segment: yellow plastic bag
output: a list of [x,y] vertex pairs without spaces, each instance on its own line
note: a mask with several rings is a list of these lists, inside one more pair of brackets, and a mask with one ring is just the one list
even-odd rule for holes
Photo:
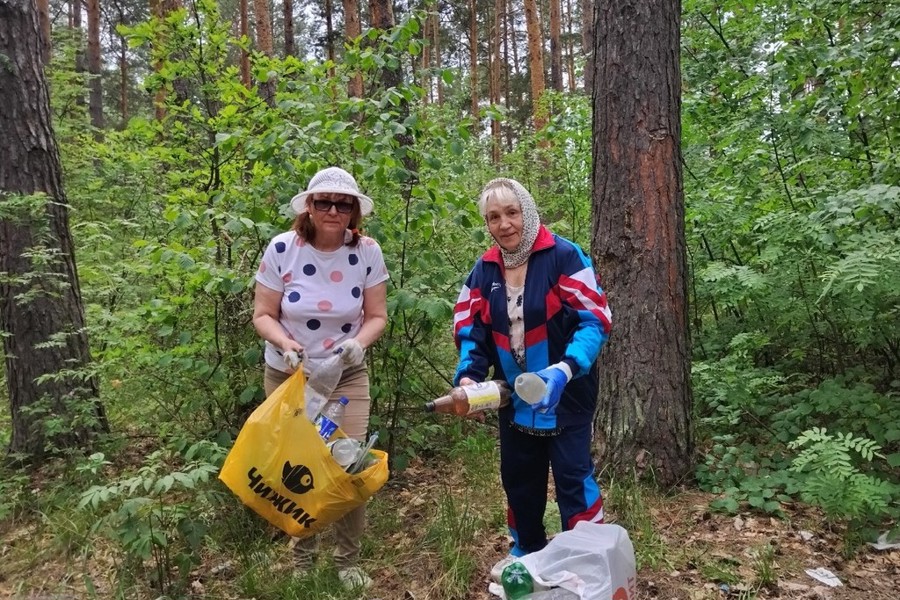
[[[363,504],[388,480],[387,453],[376,450],[371,451],[379,460],[360,473],[348,474],[336,463],[314,426],[305,415],[304,402],[305,379],[302,371],[298,371],[273,392],[248,418],[226,459],[219,477],[243,502],[268,521],[292,536],[305,537],[316,533],[354,508]],[[347,437],[339,428],[333,436]]]

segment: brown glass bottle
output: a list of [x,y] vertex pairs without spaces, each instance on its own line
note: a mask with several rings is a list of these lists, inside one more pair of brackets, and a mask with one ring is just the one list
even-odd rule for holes
[[455,387],[446,395],[426,403],[424,407],[425,411],[452,414],[459,416],[465,416],[476,412],[503,407],[510,403],[512,392],[506,381],[500,380],[492,380],[484,382]]

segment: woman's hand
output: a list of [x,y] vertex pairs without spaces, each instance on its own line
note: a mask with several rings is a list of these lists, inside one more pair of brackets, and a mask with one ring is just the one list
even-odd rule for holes
[[285,363],[292,371],[296,371],[300,366],[304,357],[304,347],[294,340],[288,339],[281,346],[283,351],[282,358]]
[[340,353],[344,364],[348,367],[354,367],[362,364],[365,357],[365,351],[361,344],[355,339],[351,338],[342,342],[335,348],[334,353]]

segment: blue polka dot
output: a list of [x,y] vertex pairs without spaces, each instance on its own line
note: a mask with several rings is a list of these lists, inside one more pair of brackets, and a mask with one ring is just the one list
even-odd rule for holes
[[286,248],[286,244],[283,242],[278,242],[275,244],[275,248],[278,253],[282,253],[284,252]]
[[318,320],[316,319],[312,319],[307,322],[307,327],[311,330],[316,330],[320,328],[321,324],[322,323]]
[[341,331],[345,333],[349,333],[350,332],[352,328],[352,324],[350,323],[346,323],[341,327]]
[[349,256],[349,264],[351,265],[355,265],[359,262],[359,258],[358,257],[355,253],[351,253]]
[[367,267],[366,272],[367,275],[370,275],[371,273],[372,268],[371,267]]
[[361,290],[359,287],[355,287],[351,290],[351,294],[352,294],[354,298],[359,298],[361,294]]
[[278,273],[281,273],[282,269],[280,265],[279,265],[277,269]]
[[288,298],[289,302],[293,303],[298,302],[301,296],[299,292],[295,291],[292,291],[288,296]]
[[316,267],[311,264],[307,264],[303,266],[303,273],[308,276],[313,276],[316,272]]

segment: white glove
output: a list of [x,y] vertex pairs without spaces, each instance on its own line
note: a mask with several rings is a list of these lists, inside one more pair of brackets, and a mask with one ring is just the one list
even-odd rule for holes
[[303,355],[302,351],[289,351],[284,353],[282,357],[284,361],[291,369],[296,370],[300,367],[303,359]]
[[359,342],[355,339],[351,338],[341,343],[335,348],[334,353],[341,354],[344,364],[348,367],[354,367],[362,364],[365,357],[365,351]]

